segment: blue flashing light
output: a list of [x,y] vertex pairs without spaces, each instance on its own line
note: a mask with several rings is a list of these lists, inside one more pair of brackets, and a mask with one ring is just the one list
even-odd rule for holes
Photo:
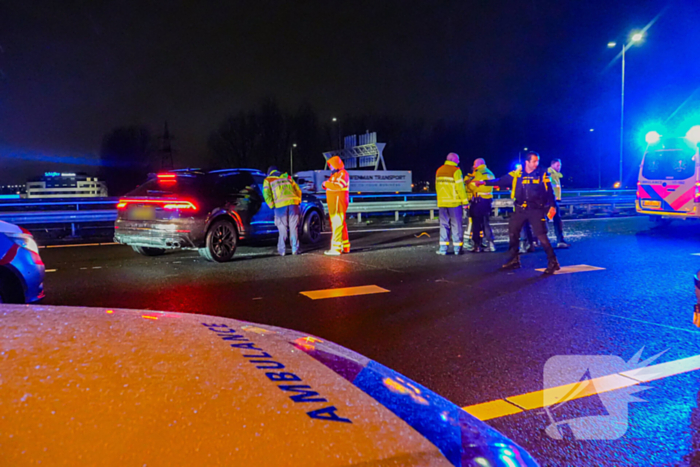
[[59,177],[61,174],[57,172],[45,172],[44,175],[46,177]]
[[685,137],[696,145],[700,143],[700,125],[695,125],[689,129]]
[[656,131],[651,131],[647,133],[645,137],[645,141],[649,144],[654,144],[660,141],[661,135]]

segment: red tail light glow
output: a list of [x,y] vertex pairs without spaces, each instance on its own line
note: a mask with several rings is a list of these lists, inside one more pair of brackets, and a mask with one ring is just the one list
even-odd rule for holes
[[130,204],[150,204],[161,205],[163,209],[170,210],[186,210],[197,211],[198,209],[197,205],[192,202],[187,200],[167,199],[158,200],[140,199],[120,199],[116,209],[125,209]]
[[157,174],[157,178],[160,183],[175,183],[177,182],[175,174],[169,174],[165,173],[167,174]]
[[197,210],[197,207],[191,202],[187,201],[183,201],[181,202],[177,202],[166,204],[162,207],[167,210]]
[[700,203],[700,182],[696,182],[695,185],[694,203]]

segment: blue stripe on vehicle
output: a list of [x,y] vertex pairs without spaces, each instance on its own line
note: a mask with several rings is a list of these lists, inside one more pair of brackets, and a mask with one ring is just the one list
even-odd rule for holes
[[[376,362],[372,361],[355,379],[354,384],[407,423],[437,447],[453,466],[461,466],[462,450],[460,420],[460,409],[453,404],[424,387],[412,381],[398,373]],[[406,392],[396,389],[404,386]]]

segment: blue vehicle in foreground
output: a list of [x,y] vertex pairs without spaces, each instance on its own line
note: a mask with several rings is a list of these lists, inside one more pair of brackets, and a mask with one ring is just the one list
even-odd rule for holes
[[41,300],[44,296],[43,282],[45,273],[45,266],[39,254],[38,246],[30,232],[16,225],[0,221],[0,303],[29,303]]
[[[208,261],[225,262],[232,259],[239,241],[276,236],[278,231],[274,223],[274,214],[264,201],[262,190],[265,174],[255,169],[225,169],[212,171],[190,170],[178,170],[157,174],[121,199],[117,205],[118,217],[115,223],[115,242],[130,245],[138,253],[148,256],[159,256],[168,250],[195,249]],[[313,195],[303,194],[301,206],[300,241],[306,244],[314,244],[320,241],[323,228],[324,210],[322,203]]]

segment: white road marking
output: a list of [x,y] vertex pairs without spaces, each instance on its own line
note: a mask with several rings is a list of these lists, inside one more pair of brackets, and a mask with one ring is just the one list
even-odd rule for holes
[[[605,268],[596,267],[582,264],[583,265],[564,266],[559,270],[554,273],[555,275],[582,272],[605,270]],[[539,269],[536,269],[536,271],[543,272],[545,271],[544,267]]]

